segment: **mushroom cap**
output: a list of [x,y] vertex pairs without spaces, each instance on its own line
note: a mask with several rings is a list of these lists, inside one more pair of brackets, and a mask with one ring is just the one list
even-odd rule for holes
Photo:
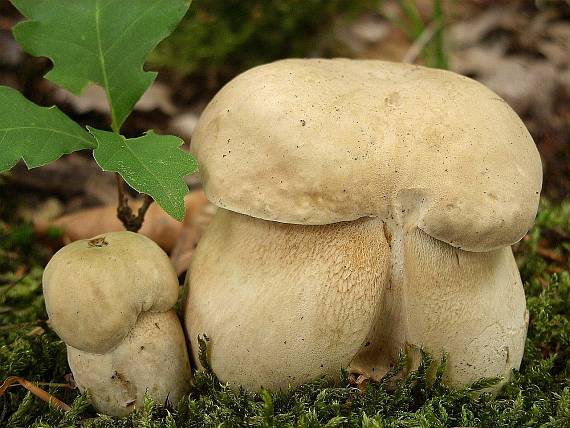
[[539,155],[531,136],[518,116],[498,95],[475,81],[451,72],[411,65],[378,61],[303,59],[290,59],[276,62],[251,69],[232,80],[215,96],[202,115],[193,136],[192,149],[198,159],[207,197],[219,207],[266,220],[307,225],[327,224],[370,216],[421,229],[429,235],[456,247],[472,251],[487,251],[517,242],[531,226],[536,214],[542,181],[542,169]]
[[143,235],[125,231],[103,234],[89,240],[80,240],[65,246],[54,255],[46,267],[43,277],[43,287],[47,311],[53,328],[66,344],[82,351],[99,354],[105,353],[114,348],[123,340],[134,326],[140,314],[144,312],[166,312],[176,304],[179,288],[177,276],[168,257],[158,245]]

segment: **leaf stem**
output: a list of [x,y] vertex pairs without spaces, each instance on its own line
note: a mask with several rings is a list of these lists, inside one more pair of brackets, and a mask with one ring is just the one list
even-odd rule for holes
[[116,173],[116,177],[118,193],[118,202],[117,215],[123,224],[126,230],[133,232],[138,232],[142,226],[147,211],[154,200],[148,195],[144,195],[143,205],[138,210],[136,216],[129,204],[129,199],[127,194],[125,191],[125,184],[120,174]]

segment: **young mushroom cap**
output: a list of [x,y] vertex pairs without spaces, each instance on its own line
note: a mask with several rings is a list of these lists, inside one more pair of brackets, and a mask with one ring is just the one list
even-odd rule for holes
[[166,254],[151,240],[141,235],[130,232],[112,232],[87,240],[80,240],[66,246],[56,253],[46,267],[43,277],[43,287],[47,310],[52,328],[67,344],[82,351],[101,354],[116,347],[134,326],[140,314],[144,312],[166,312],[176,304],[179,288],[177,276]]
[[542,180],[542,169],[538,152],[528,131],[513,110],[495,93],[475,81],[451,72],[404,64],[375,61],[294,59],[280,61],[249,70],[228,83],[215,97],[205,110],[194,133],[192,148],[200,164],[206,193],[210,201],[222,208],[266,220],[307,225],[319,225],[372,217],[413,225],[436,239],[469,251],[487,251],[510,245],[521,239],[534,221]]

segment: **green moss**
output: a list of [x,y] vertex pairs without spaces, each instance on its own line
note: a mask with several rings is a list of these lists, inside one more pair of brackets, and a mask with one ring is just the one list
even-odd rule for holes
[[[535,226],[527,238],[516,249],[525,286],[530,314],[530,322],[525,354],[520,372],[516,372],[497,398],[485,393],[484,389],[498,380],[482,380],[462,390],[450,390],[442,381],[446,360],[437,363],[436,375],[426,376],[432,360],[426,353],[418,370],[401,379],[398,372],[405,366],[404,357],[383,382],[369,384],[361,391],[349,383],[346,376],[340,386],[321,379],[284,393],[276,393],[264,390],[256,394],[232,390],[218,382],[213,372],[207,371],[196,373],[194,390],[173,408],[165,408],[147,399],[144,406],[126,418],[119,419],[97,415],[88,403],[88,397],[66,389],[51,388],[50,392],[72,405],[72,411],[64,415],[27,393],[23,388],[15,387],[0,401],[0,426],[25,427],[72,426],[80,424],[86,427],[197,427],[208,426],[294,427],[441,427],[464,426],[499,427],[569,427],[570,423],[570,277],[568,271],[568,237],[570,233],[570,201],[555,206],[543,201]],[[19,375],[31,380],[46,382],[63,382],[64,375],[69,372],[66,362],[65,346],[42,321],[46,317],[40,286],[41,268],[33,268],[27,277],[4,294],[0,303],[0,377]],[[8,271],[0,271],[1,279],[15,276]],[[46,331],[38,335],[37,325]],[[0,285],[0,294],[8,286]],[[202,350],[207,350],[207,342],[203,342]]]

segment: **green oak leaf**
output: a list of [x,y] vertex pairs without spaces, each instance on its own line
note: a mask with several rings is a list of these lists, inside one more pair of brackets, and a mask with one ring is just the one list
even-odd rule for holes
[[94,152],[94,157],[101,168],[106,171],[118,172],[131,187],[139,192],[150,195],[166,212],[179,221],[183,220],[185,212],[184,197],[188,189],[183,177],[197,171],[197,162],[191,154],[183,151],[179,148],[184,142],[176,136],[158,135],[151,131],[139,138],[127,139],[117,133],[88,128],[90,133],[94,136],[98,143],[98,147]]
[[22,158],[29,168],[39,167],[51,162],[66,154],[83,149],[94,149],[96,144],[92,136],[84,129],[55,107],[41,107],[28,100],[16,90],[5,86],[0,86],[0,172],[6,171],[13,167]]
[[28,20],[17,24],[13,30],[16,39],[29,54],[49,57],[55,66],[45,77],[79,96],[87,85],[94,82],[105,89],[111,109],[113,129],[118,131],[134,106],[156,77],[156,73],[143,71],[144,61],[152,49],[162,40],[171,33],[189,8],[191,0],[11,0],[16,7]]

